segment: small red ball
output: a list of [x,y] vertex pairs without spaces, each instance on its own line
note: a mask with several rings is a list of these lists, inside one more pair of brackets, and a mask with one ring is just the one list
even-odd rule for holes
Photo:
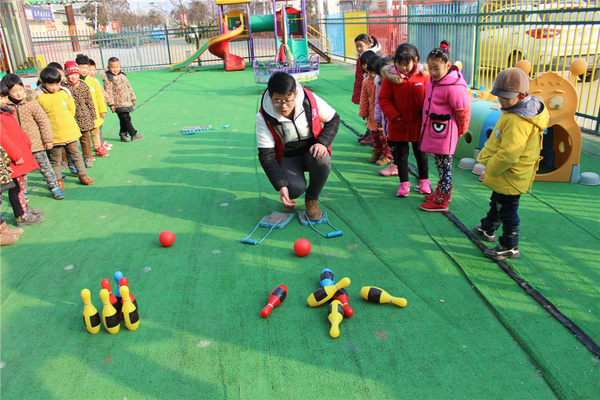
[[311,250],[311,242],[304,238],[300,238],[302,239],[299,239],[295,242],[293,247],[294,251],[298,256],[303,257],[309,254]]
[[175,236],[173,232],[169,231],[164,231],[160,233],[159,237],[159,241],[162,246],[166,247],[170,247],[175,241]]

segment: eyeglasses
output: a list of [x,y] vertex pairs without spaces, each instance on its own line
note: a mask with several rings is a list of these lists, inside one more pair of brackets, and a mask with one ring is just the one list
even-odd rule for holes
[[289,100],[272,100],[275,107],[280,107],[284,104],[289,107],[295,104],[295,96],[293,99]]

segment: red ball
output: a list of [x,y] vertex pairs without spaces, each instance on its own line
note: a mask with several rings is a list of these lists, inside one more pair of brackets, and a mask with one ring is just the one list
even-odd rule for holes
[[175,236],[173,232],[169,231],[164,231],[160,233],[159,237],[159,241],[162,246],[166,247],[170,247],[175,241]]
[[311,244],[307,239],[303,238],[297,240],[294,244],[293,249],[294,247],[294,251],[298,256],[303,257],[309,254],[311,250]]

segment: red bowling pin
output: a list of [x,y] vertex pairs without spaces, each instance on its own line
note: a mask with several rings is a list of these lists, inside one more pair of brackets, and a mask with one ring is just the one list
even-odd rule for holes
[[338,300],[342,303],[344,311],[344,316],[348,318],[353,316],[354,312],[352,308],[348,305],[349,299],[348,294],[344,288],[342,288],[337,291],[333,297],[334,300]]
[[[123,277],[119,279],[119,285],[122,286],[127,286],[129,289],[129,286],[128,279],[125,277]],[[138,308],[138,306],[134,296],[130,292],[129,294],[131,301],[136,308],[137,310]]]
[[286,298],[287,292],[287,288],[284,284],[274,288],[269,297],[267,306],[264,307],[261,312],[261,316],[266,319],[270,314],[273,308],[278,306]]

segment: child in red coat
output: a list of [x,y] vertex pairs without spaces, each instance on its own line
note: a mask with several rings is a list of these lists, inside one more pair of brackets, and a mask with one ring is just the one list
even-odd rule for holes
[[13,115],[11,110],[6,106],[9,92],[8,87],[2,82],[0,82],[0,131],[3,133],[0,136],[0,147],[4,148],[11,160],[10,167],[12,170],[11,177],[15,183],[15,187],[9,189],[9,199],[12,205],[16,202],[20,203],[20,208],[13,206],[18,227],[40,223],[45,219],[42,216],[44,210],[37,210],[30,207],[26,204],[23,194],[26,184],[26,174],[40,168],[31,151],[32,144],[27,135],[21,128]]
[[432,193],[428,174],[428,154],[420,151],[419,144],[422,119],[421,115],[423,106],[425,87],[429,77],[423,69],[423,65],[419,64],[420,56],[417,48],[413,44],[404,43],[397,47],[394,58],[394,67],[382,70],[383,81],[379,96],[379,105],[383,113],[388,120],[388,140],[394,151],[394,161],[397,165],[400,182],[397,194],[398,197],[407,197],[410,191],[408,163],[409,144],[412,144],[413,152],[417,162],[419,174],[419,192],[426,194]]

